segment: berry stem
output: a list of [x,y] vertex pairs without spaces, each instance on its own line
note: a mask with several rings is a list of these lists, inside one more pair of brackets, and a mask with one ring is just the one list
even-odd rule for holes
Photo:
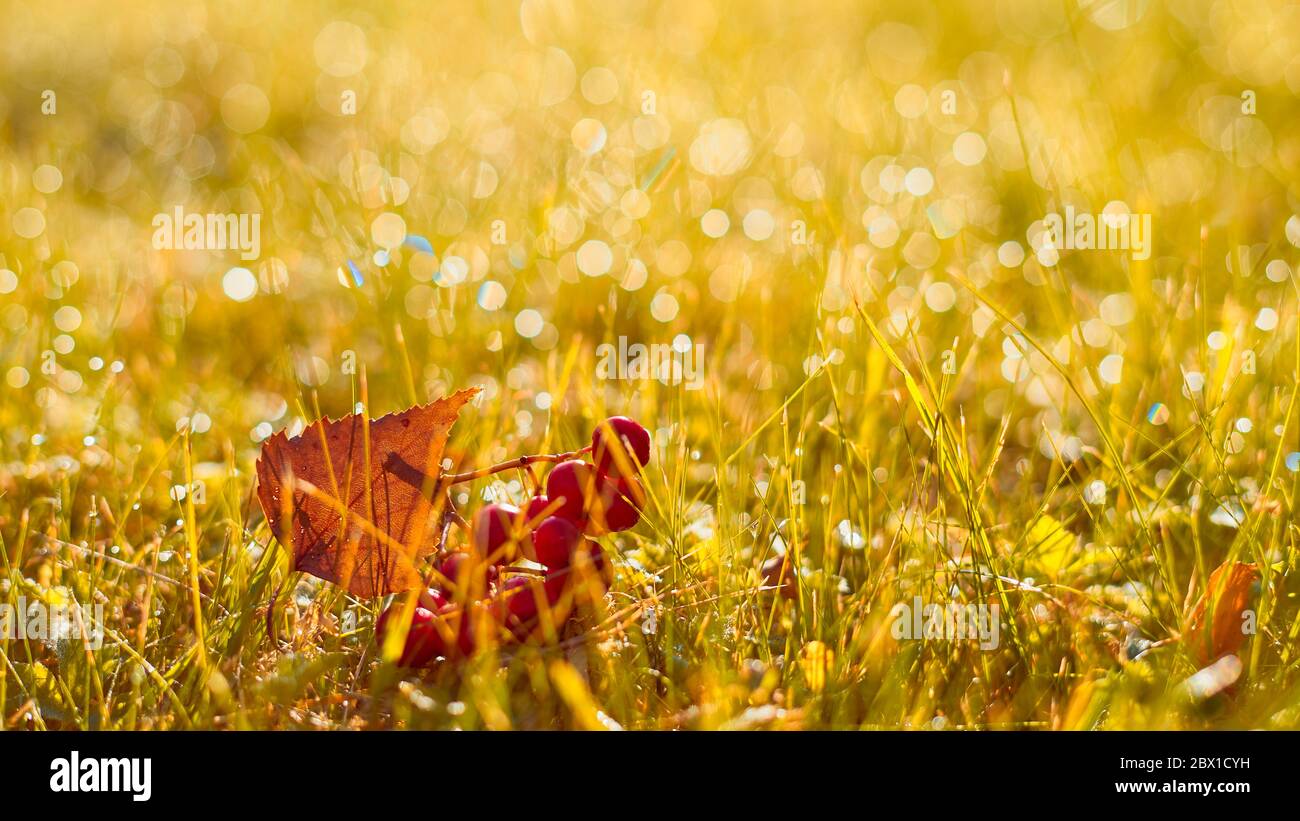
[[443,484],[452,485],[471,481],[505,471],[522,468],[537,463],[557,463],[573,459],[592,450],[590,445],[579,450],[556,454],[544,454],[526,455],[490,466],[462,473],[444,475],[442,479]]
[[446,491],[445,502],[443,536],[444,543],[448,528],[448,525],[453,523],[467,531],[469,530],[469,524],[461,515],[455,506],[450,491]]

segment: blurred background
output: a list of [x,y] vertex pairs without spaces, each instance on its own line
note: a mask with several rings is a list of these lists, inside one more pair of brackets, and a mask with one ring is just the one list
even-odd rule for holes
[[[138,380],[156,364],[182,360],[189,384],[169,387],[185,405],[212,374],[237,378],[243,428],[266,421],[262,391],[288,400],[296,381],[321,390],[327,410],[347,409],[348,380],[338,378],[341,351],[357,350],[384,405],[405,399],[390,337],[402,326],[421,399],[473,381],[509,391],[511,370],[610,334],[647,342],[706,341],[713,379],[779,395],[804,379],[807,357],[860,342],[839,329],[854,297],[883,302],[880,313],[901,323],[919,314],[920,348],[944,347],[968,329],[975,298],[944,276],[950,265],[1039,323],[1061,319],[1037,308],[1059,299],[1082,311],[1136,281],[1177,283],[1186,265],[1203,266],[1205,298],[1250,315],[1277,302],[1290,277],[1264,276],[1295,208],[1300,139],[1288,132],[1300,86],[1300,12],[1294,4],[1174,2],[872,4],[814,3],[795,16],[781,3],[688,3],[283,4],[238,3],[6,4],[10,48],[2,60],[4,333],[7,364],[30,373],[10,376],[10,404],[28,424],[82,421],[99,380],[88,359],[123,359]],[[1120,255],[1043,267],[1034,256],[1042,216],[1071,203],[1077,210],[1155,213],[1155,254],[1139,273]],[[152,218],[178,206],[190,213],[260,214],[261,256],[247,263],[228,252],[154,250]],[[1177,363],[1148,336],[1160,326],[1148,286],[1131,295],[1142,311],[1122,310],[1129,368]],[[40,351],[57,349],[60,373],[40,380]],[[431,254],[401,243],[407,233],[427,239]],[[61,307],[80,313],[74,328],[58,324]],[[175,415],[166,402],[136,411]]]

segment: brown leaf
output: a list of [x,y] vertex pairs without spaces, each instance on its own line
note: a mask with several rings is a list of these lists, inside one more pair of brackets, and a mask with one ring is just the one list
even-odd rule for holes
[[416,561],[439,548],[445,511],[438,485],[444,451],[450,430],[463,406],[479,392],[469,388],[441,400],[369,421],[369,464],[364,417],[354,414],[335,421],[319,420],[292,439],[279,432],[265,441],[257,464],[258,498],[276,539],[291,552],[293,568],[341,585],[359,597],[373,597],[418,587],[423,581]]
[[1185,637],[1189,650],[1202,666],[1224,655],[1236,652],[1245,640],[1243,614],[1250,606],[1254,583],[1261,577],[1256,565],[1245,563],[1225,563],[1212,571],[1207,589],[1195,606],[1189,618]]

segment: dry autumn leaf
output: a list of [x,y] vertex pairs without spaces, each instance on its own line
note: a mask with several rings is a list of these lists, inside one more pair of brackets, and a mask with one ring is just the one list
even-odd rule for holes
[[451,515],[438,486],[444,449],[451,429],[463,406],[479,392],[470,388],[438,401],[370,421],[354,414],[335,421],[318,420],[293,439],[280,432],[265,441],[257,464],[258,498],[275,537],[291,554],[293,568],[339,584],[357,596],[372,597],[419,587],[423,579],[416,562],[439,548],[443,517]]
[[1249,608],[1254,584],[1261,576],[1254,564],[1234,562],[1225,562],[1212,572],[1207,589],[1192,610],[1184,636],[1190,652],[1202,666],[1226,654],[1235,653],[1245,640],[1244,612]]

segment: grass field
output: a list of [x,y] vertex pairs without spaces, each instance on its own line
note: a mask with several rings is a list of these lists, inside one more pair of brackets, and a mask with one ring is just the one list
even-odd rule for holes
[[[937,3],[526,0],[522,3],[3,3],[7,47],[0,56],[0,605],[102,605],[103,647],[68,634],[0,638],[0,724],[7,728],[762,728],[1063,729],[1300,727],[1298,279],[1300,253],[1300,6],[1269,2],[966,0]],[[453,427],[447,454],[461,472],[527,454],[576,450],[611,413],[639,418],[655,435],[642,523],[602,541],[618,572],[610,593],[547,645],[495,649],[414,671],[384,660],[374,626],[386,599],[362,599],[292,568],[256,501],[254,465],[264,438],[358,409],[378,417],[473,386],[484,390]],[[486,498],[525,498],[531,478],[518,470],[456,486],[454,500],[467,516]],[[636,343],[686,353],[658,379],[629,367]],[[1240,607],[1220,607],[1213,570],[1251,564]],[[187,249],[181,225],[232,215],[222,248],[205,229]],[[924,636],[932,613],[968,632]],[[1212,631],[1189,630],[1208,591]],[[783,554],[793,573],[784,580],[760,569]]]

